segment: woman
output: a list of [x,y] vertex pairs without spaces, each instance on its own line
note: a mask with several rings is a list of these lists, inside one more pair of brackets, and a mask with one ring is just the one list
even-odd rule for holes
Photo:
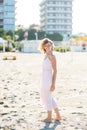
[[58,121],[62,120],[61,119],[57,105],[57,104],[52,94],[52,93],[55,89],[56,73],[57,73],[56,60],[55,56],[53,54],[53,43],[50,39],[46,38],[44,39],[43,39],[40,45],[40,50],[44,52],[45,56],[43,62],[43,67],[42,80],[41,95],[41,100],[47,111],[47,118],[42,121],[47,122],[51,122],[52,120],[52,110],[54,110],[56,114],[55,120]]

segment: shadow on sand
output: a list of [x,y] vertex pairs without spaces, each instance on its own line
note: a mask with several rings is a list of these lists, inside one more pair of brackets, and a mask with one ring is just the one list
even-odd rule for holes
[[61,125],[61,122],[55,122],[53,123],[45,123],[45,126],[39,130],[55,130],[58,125]]

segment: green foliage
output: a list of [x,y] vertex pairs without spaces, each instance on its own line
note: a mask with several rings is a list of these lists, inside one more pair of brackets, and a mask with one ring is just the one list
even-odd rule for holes
[[22,49],[22,45],[19,45],[18,48],[19,51],[23,50]]
[[63,50],[63,48],[61,47],[55,47],[54,50],[57,51],[62,52]]
[[6,35],[10,36],[11,39],[13,39],[13,32],[14,34],[13,30],[10,30],[6,32]]
[[0,37],[4,38],[5,34],[6,36],[6,31],[2,29],[0,29]]
[[22,29],[18,29],[20,30],[15,31],[15,35],[16,35],[20,36],[18,37],[18,41],[20,41],[24,39],[24,32],[26,32]]
[[36,34],[36,30],[35,29],[31,29],[29,30],[28,31],[28,40],[35,40],[36,39],[35,32]]
[[13,49],[11,47],[7,46],[5,46],[5,51],[7,52],[9,52]]
[[63,40],[63,36],[61,34],[57,33],[52,33],[54,34],[46,34],[46,37],[54,41],[62,41]]
[[23,44],[17,43],[16,48],[17,50],[21,51],[23,46],[21,45]]
[[48,34],[44,31],[40,30],[37,30],[38,26],[38,25],[33,24],[29,27],[30,28],[26,30],[20,29],[16,31],[15,30],[15,35],[18,35],[19,37],[18,41],[20,41],[24,39],[24,34],[27,30],[28,34],[28,40],[35,40],[36,38],[35,32],[36,34],[37,32],[38,38],[38,40],[40,40],[46,37],[49,38],[54,41],[62,41],[63,40],[63,36],[62,35],[58,33]]
[[71,51],[70,47],[66,47],[66,51]]
[[45,32],[40,30],[39,32],[38,30],[38,39],[40,40],[44,38],[45,38],[46,34]]
[[[13,49],[11,47],[7,46],[5,46],[5,51],[7,52],[9,52]],[[4,46],[0,45],[0,51],[3,51],[3,47]]]
[[55,51],[64,52],[70,51],[70,47],[65,47],[63,48],[62,46],[58,46],[54,48]]
[[12,30],[6,31],[2,29],[0,29],[0,37],[2,37],[9,41],[13,41],[11,40],[18,41],[16,40],[20,41],[24,39],[24,34],[27,30],[28,34],[28,40],[35,40],[36,38],[35,32],[36,33],[38,33],[38,40],[40,40],[46,37],[49,38],[54,41],[62,41],[63,40],[63,36],[62,35],[58,33],[48,34],[45,32],[41,30],[37,30],[39,29],[39,26],[34,24],[33,24],[28,28],[30,29],[25,30],[21,28],[17,29],[19,30],[14,31]]
[[6,35],[5,38],[7,41],[11,41],[11,36],[10,35]]
[[13,47],[14,49],[16,46],[16,42],[14,41],[11,42]]
[[1,44],[0,46],[0,51],[4,50],[3,49],[3,46]]
[[14,37],[14,41],[17,41],[19,38],[19,36],[15,34]]

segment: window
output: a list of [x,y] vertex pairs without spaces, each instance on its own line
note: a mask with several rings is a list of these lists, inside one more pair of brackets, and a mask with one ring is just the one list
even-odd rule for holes
[[52,16],[56,16],[55,12],[54,14],[53,12]]
[[5,6],[4,9],[6,11],[10,11],[8,12],[13,11],[14,11],[14,6],[10,6],[9,8],[9,6]]
[[6,24],[13,24],[14,23],[14,19],[5,19],[4,22]]
[[53,6],[53,10],[56,10],[55,6],[54,8]]
[[55,0],[54,2],[53,0],[53,4],[56,4]]
[[0,7],[0,12],[3,12],[3,7]]
[[48,10],[52,10],[53,8],[52,7],[48,7]]
[[14,5],[15,3],[15,1],[13,0],[14,1],[9,0],[5,0],[5,5]]
[[14,31],[14,25],[7,25],[9,24],[6,25],[5,23],[4,28],[6,30],[12,30],[13,29]]

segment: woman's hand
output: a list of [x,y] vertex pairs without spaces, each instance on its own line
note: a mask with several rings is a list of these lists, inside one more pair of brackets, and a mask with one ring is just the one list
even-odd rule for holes
[[50,91],[54,91],[55,89],[55,85],[51,85]]

